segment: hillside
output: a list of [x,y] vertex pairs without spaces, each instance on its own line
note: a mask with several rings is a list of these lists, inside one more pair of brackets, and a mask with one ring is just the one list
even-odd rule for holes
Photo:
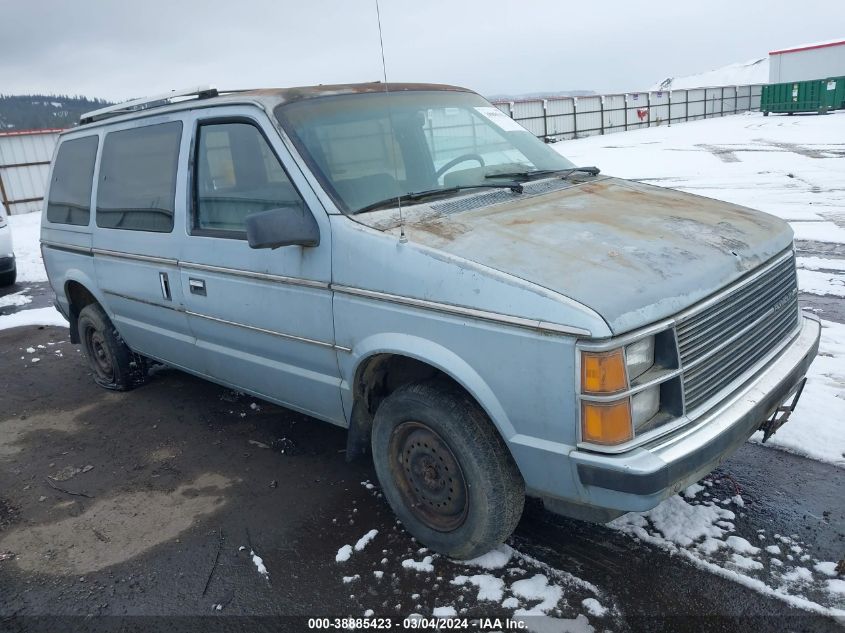
[[107,101],[100,99],[91,99],[79,96],[55,95],[0,95],[0,131],[6,131],[51,128],[64,128],[76,125],[82,113],[108,105]]

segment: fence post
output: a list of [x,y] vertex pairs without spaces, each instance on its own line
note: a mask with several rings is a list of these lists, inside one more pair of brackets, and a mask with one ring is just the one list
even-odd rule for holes
[[624,127],[624,131],[628,131],[628,98],[630,94],[626,93],[623,100],[624,102],[623,115]]
[[0,170],[0,203],[4,207],[6,212],[6,216],[11,216],[11,206],[9,202],[3,181],[2,176],[2,170]]
[[573,139],[578,139],[577,116],[577,97],[572,97],[573,107]]
[[652,121],[651,112],[651,94],[650,90],[647,94],[647,127],[651,127],[651,119]]
[[543,117],[544,140],[548,139],[548,132],[547,109],[547,99],[542,99]]
[[720,90],[721,94],[720,107],[720,117],[724,117],[724,86],[722,86]]
[[685,122],[689,122],[689,89],[685,89]]
[[667,91],[668,103],[668,107],[667,126],[671,128],[672,115],[672,111],[671,104],[672,106],[671,94],[671,90]]
[[605,135],[604,126],[604,102],[605,98],[603,94],[600,97],[600,115],[601,119],[600,126],[600,135]]

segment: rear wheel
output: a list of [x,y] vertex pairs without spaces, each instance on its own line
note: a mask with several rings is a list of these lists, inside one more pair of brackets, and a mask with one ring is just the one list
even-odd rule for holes
[[509,537],[520,519],[524,503],[524,482],[506,447],[486,415],[469,395],[456,386],[441,380],[403,386],[386,398],[377,411],[373,425],[372,446],[374,464],[387,500],[408,531],[417,539],[432,550],[455,558],[466,559],[484,554]]
[[78,319],[78,334],[84,353],[93,372],[95,382],[104,388],[121,391],[129,390],[144,378],[143,360],[134,355],[119,335],[103,309],[98,304],[89,304],[81,310]]

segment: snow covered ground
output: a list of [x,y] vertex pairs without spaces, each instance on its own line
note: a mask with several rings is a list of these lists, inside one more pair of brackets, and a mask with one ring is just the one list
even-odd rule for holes
[[781,600],[795,607],[816,613],[841,617],[845,616],[845,583],[836,572],[837,561],[817,560],[812,554],[812,544],[805,543],[798,534],[785,535],[759,528],[751,541],[737,534],[737,526],[744,516],[745,501],[740,493],[729,496],[715,491],[725,489],[720,478],[706,477],[701,483],[690,486],[683,494],[671,497],[649,512],[625,514],[611,523],[610,527],[630,534],[639,540],[683,557],[695,566],[734,581],[768,596]]
[[[598,165],[604,173],[670,187],[755,208],[789,220],[798,243],[799,290],[806,294],[838,298],[845,297],[845,110],[824,116],[764,116],[754,113],[653,128],[558,143],[553,147],[579,165]],[[794,416],[766,444],[845,467],[845,325],[825,319],[825,311],[819,310],[823,328],[820,354],[811,368],[808,382]]]

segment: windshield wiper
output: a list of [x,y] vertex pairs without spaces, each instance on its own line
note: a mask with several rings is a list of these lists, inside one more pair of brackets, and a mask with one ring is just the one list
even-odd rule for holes
[[553,169],[516,172],[495,173],[484,176],[486,179],[499,178],[504,178],[519,179],[523,181],[531,180],[538,177],[547,176],[560,175],[561,178],[565,178],[574,173],[587,173],[594,176],[600,174],[600,168],[593,166],[581,166],[565,169]]
[[364,206],[353,213],[357,214],[380,209],[389,208],[397,204],[397,202],[420,201],[429,198],[452,194],[468,189],[506,188],[515,193],[523,193],[523,186],[518,182],[507,182],[503,183],[493,183],[473,185],[460,185],[447,188],[432,189],[423,191],[406,193],[400,196],[395,196]]

